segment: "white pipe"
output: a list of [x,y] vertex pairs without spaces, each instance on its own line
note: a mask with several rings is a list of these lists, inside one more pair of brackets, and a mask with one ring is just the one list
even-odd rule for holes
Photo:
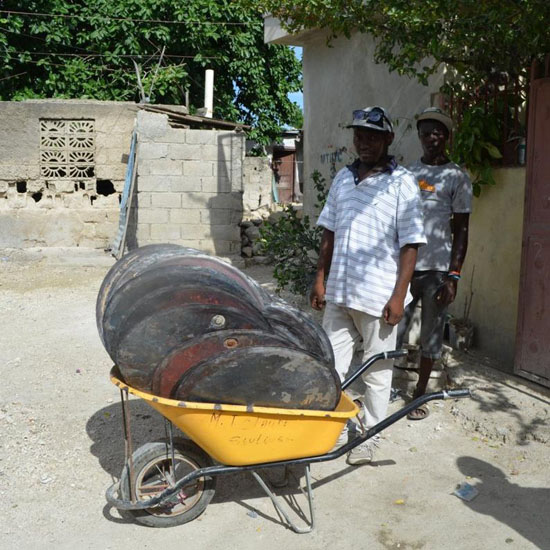
[[204,97],[205,117],[212,118],[213,116],[213,104],[214,82],[214,71],[208,68],[205,73],[205,90]]

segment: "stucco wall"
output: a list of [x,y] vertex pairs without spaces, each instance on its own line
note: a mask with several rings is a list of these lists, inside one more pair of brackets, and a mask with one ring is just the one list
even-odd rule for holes
[[[34,100],[21,102],[0,102],[0,227],[0,247],[57,246],[74,246],[105,247],[112,240],[117,226],[120,192],[123,186],[130,141],[136,110],[135,104],[78,100]],[[41,119],[67,121],[93,121],[92,144],[88,151],[93,153],[94,173],[92,177],[48,177],[41,168],[41,155],[44,151],[44,144],[41,140]],[[113,184],[109,195],[98,193],[98,181]]]
[[338,38],[327,48],[325,36],[318,32],[315,39],[306,39],[303,44],[304,106],[304,176],[305,180],[304,205],[307,214],[314,213],[315,194],[312,190],[310,174],[318,169],[329,183],[336,171],[355,158],[352,142],[352,131],[344,127],[351,121],[351,114],[354,109],[378,104],[388,109],[395,123],[395,139],[390,151],[407,164],[419,157],[421,151],[416,134],[414,116],[423,109],[431,105],[431,94],[437,91],[442,81],[442,75],[433,78],[428,88],[414,80],[389,72],[385,65],[378,65],[373,61],[374,44],[371,38],[365,35],[355,34],[350,39]]
[[475,337],[474,346],[483,352],[501,361],[502,370],[512,372],[513,366],[518,306],[525,184],[525,168],[511,168],[495,170],[496,185],[492,187],[484,187],[480,197],[474,199],[473,212],[471,216],[469,246],[456,301],[451,308],[451,314],[461,318],[464,313],[465,300],[469,300],[473,290],[470,318],[475,325]]

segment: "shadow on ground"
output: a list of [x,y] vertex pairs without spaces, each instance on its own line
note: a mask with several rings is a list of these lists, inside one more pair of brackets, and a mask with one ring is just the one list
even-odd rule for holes
[[455,411],[469,426],[486,436],[522,445],[531,440],[546,443],[550,442],[550,416],[548,412],[550,405],[550,390],[518,377],[499,371],[491,361],[472,352],[453,352],[452,363],[445,368],[450,387],[468,387],[475,391],[472,399],[462,403]]
[[[100,465],[112,478],[114,483],[120,477],[125,459],[125,444],[121,404],[117,403],[100,409],[87,421],[86,430],[92,442],[90,451],[97,458]],[[260,516],[267,520],[279,524],[285,524],[281,517],[277,519],[264,513],[246,501],[267,496],[248,471],[229,475],[218,476],[215,496],[210,505],[227,502],[233,502],[245,508],[252,517]],[[304,466],[290,466],[286,484],[279,486],[284,479],[284,468],[263,469],[260,474],[264,480],[269,482],[272,491],[283,500],[286,508],[291,510],[291,517],[298,518],[297,522],[304,521],[304,513],[307,509],[307,502],[301,488],[305,486]],[[148,442],[168,439],[167,426],[163,417],[143,401],[133,399],[129,401],[132,438],[132,447],[134,451],[142,445]],[[333,481],[349,473],[357,467],[344,466],[342,469],[324,478],[312,480],[312,489]],[[106,505],[103,512],[107,520],[120,523],[132,522],[131,516],[125,513],[121,519],[112,514],[110,505]],[[392,461],[377,461],[371,466],[383,466],[396,464]],[[174,437],[180,437],[184,434],[174,427]]]
[[548,520],[550,508],[550,488],[523,487],[510,481],[500,469],[486,462],[473,457],[464,456],[457,459],[457,466],[463,474],[479,480],[477,483],[471,482],[479,493],[475,499],[469,502],[463,501],[465,506],[478,513],[490,516],[514,530],[523,537],[531,542],[538,548],[547,548],[550,540],[550,524]]

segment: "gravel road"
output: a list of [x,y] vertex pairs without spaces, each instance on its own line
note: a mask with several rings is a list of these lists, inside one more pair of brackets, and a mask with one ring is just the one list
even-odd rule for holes
[[[283,547],[302,549],[347,548],[378,550],[515,549],[550,548],[550,476],[548,466],[548,446],[540,441],[490,437],[494,431],[464,421],[464,404],[452,400],[433,404],[431,417],[418,423],[402,420],[384,432],[382,446],[374,464],[352,468],[341,459],[312,467],[317,527],[311,535],[296,535],[283,526],[271,503],[247,473],[219,478],[216,494],[204,514],[190,524],[168,529],[153,529],[136,524],[105,504],[104,491],[120,474],[124,455],[118,390],[109,381],[110,360],[100,343],[95,324],[95,299],[102,280],[113,260],[99,252],[82,250],[0,251],[0,360],[2,379],[0,390],[0,494],[1,498],[0,533],[2,549],[144,549],[148,548],[245,549],[279,550]],[[132,418],[136,433],[136,445],[165,436],[162,419],[142,401],[131,400]],[[295,478],[282,492],[287,501],[305,505],[299,488],[304,479],[296,469]],[[469,503],[452,494],[462,481],[471,484],[479,494]],[[250,274],[269,286],[271,281],[266,267],[250,269]],[[548,413],[548,402],[539,397],[541,411]],[[392,404],[392,410],[404,405],[400,399]]]

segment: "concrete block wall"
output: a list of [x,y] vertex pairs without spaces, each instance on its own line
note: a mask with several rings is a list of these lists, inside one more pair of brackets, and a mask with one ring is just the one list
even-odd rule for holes
[[[113,240],[118,227],[119,197],[123,187],[131,137],[137,109],[134,104],[85,100],[32,100],[20,102],[0,102],[0,115],[2,122],[0,126],[0,247],[75,246],[106,248]],[[41,119],[66,120],[92,120],[94,127],[94,175],[88,178],[48,178],[41,174],[41,158],[40,123]],[[102,183],[107,184],[109,194],[104,194]]]
[[154,243],[168,242],[196,248],[215,255],[228,256],[240,254],[240,223],[243,211],[243,185],[244,135],[233,131],[217,130],[176,129],[169,126],[167,115],[140,111],[137,116],[137,127],[139,135],[138,153],[137,206],[135,213],[135,241],[138,246]]
[[[138,115],[140,134],[136,208],[132,210],[128,243],[132,247],[154,242],[176,242],[224,256],[240,254],[240,224],[244,210],[256,214],[270,196],[271,172],[266,159],[244,158],[244,135],[232,131],[179,129],[169,127],[167,116],[140,111],[134,103],[107,102],[88,100],[32,100],[21,102],[0,102],[0,247],[71,246],[106,248],[112,244],[118,231],[120,197],[123,189],[132,132]],[[87,178],[46,177],[41,169],[41,122],[45,120],[93,121],[93,174]],[[102,193],[102,183],[111,189],[108,194]]]

